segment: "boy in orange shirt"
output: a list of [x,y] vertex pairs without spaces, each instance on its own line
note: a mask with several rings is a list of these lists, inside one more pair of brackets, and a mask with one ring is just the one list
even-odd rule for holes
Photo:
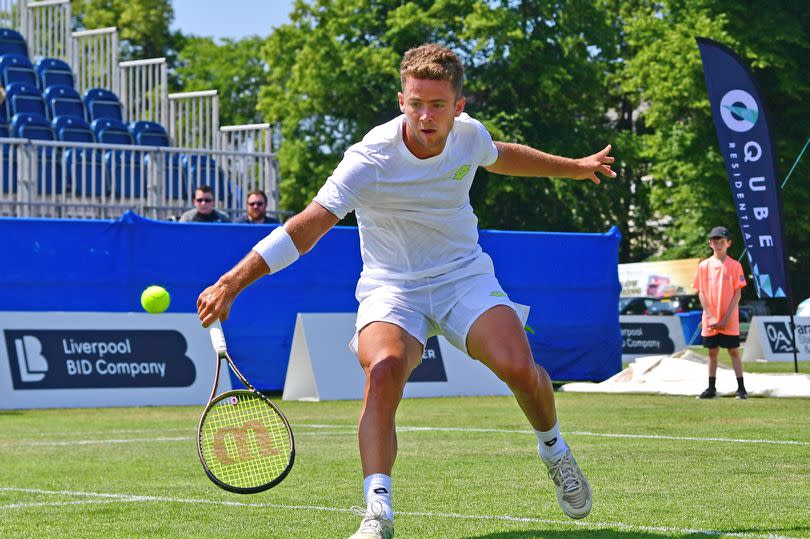
[[736,399],[747,399],[747,393],[744,386],[742,365],[739,350],[739,314],[738,307],[741,295],[741,289],[747,285],[741,264],[726,254],[731,244],[728,228],[719,226],[712,229],[708,237],[708,244],[713,252],[713,256],[701,261],[692,285],[698,292],[703,311],[702,320],[702,333],[704,347],[708,349],[709,356],[708,363],[709,387],[699,395],[699,399],[711,399],[717,396],[715,387],[719,347],[727,348],[731,357],[738,385]]

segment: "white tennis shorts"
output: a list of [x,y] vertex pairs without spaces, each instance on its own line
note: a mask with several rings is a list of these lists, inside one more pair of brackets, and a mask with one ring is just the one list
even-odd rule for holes
[[515,310],[524,325],[528,317],[529,307],[512,302],[503,290],[494,274],[493,266],[487,255],[482,254],[487,259],[485,264],[477,263],[468,268],[436,278],[407,281],[369,282],[361,279],[357,288],[357,297],[360,302],[356,322],[356,331],[350,345],[353,352],[358,354],[357,345],[359,332],[370,323],[382,321],[397,325],[414,337],[424,346],[429,336],[442,335],[462,352],[467,353],[466,340],[470,327],[485,312],[496,305],[505,305]]

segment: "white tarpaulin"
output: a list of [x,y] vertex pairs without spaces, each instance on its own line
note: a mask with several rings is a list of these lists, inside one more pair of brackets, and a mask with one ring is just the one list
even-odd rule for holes
[[[600,383],[577,382],[563,385],[559,391],[574,392],[628,393],[675,395],[697,395],[707,386],[707,359],[693,351],[685,350],[671,355],[647,356],[638,358],[623,371]],[[810,397],[810,374],[776,374],[744,373],[745,385],[750,396],[789,397]],[[736,378],[733,369],[720,365],[718,369],[716,385],[719,396],[733,396],[737,388]]]

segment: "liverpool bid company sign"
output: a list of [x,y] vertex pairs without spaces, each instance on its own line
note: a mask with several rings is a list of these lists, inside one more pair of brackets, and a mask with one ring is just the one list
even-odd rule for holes
[[[214,376],[214,354],[207,331],[202,328],[196,315],[189,313],[173,313],[157,316],[139,313],[65,312],[0,312],[0,409],[31,408],[201,404],[207,399]],[[230,388],[230,376],[221,376],[221,389]]]

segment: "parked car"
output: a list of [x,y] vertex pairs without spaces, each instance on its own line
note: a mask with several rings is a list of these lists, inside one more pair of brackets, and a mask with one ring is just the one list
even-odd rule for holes
[[651,297],[645,297],[624,297],[619,299],[618,310],[620,315],[641,315],[645,314],[649,306],[657,301],[657,298]]
[[803,317],[810,317],[810,298],[807,298],[798,305],[796,313],[796,316]]
[[702,310],[698,295],[676,295],[659,298],[649,306],[644,314],[653,315],[673,315],[680,313],[698,310]]

